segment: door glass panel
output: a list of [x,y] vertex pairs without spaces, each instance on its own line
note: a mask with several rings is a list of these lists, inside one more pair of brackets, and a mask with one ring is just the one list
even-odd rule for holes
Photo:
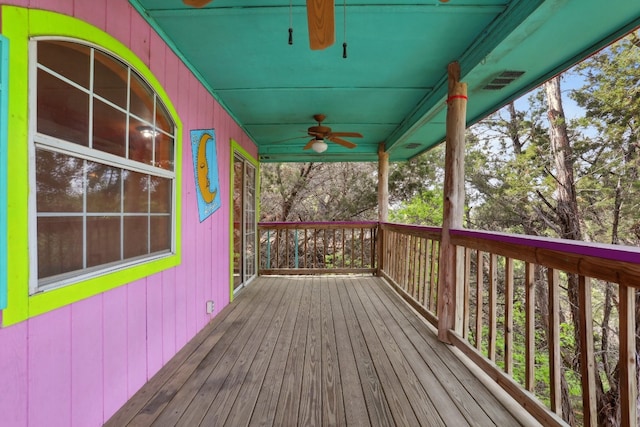
[[242,234],[242,212],[243,172],[243,164],[242,159],[234,156],[234,172],[233,195],[233,229],[234,255],[234,291],[243,283],[242,267],[243,265]]
[[245,262],[245,281],[256,275],[255,264],[256,253],[255,248],[256,245],[255,241],[256,237],[255,226],[255,168],[249,164],[245,164],[245,203],[244,224],[245,228],[244,232],[245,250],[246,261]]

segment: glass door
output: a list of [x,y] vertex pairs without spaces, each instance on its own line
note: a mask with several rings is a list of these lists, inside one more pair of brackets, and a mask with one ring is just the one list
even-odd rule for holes
[[236,153],[234,159],[233,204],[233,234],[234,260],[233,285],[234,293],[247,284],[256,276],[256,169],[251,163]]

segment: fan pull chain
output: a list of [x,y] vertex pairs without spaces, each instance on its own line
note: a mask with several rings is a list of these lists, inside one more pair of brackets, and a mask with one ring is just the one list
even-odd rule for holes
[[347,45],[346,30],[347,26],[346,19],[346,0],[343,0],[343,14],[344,18],[343,19],[344,23],[343,32],[343,41],[344,39],[343,46],[343,58],[347,58]]
[[289,35],[288,44],[291,45],[293,44],[293,37],[292,18],[292,0],[290,0],[289,20],[290,25],[288,31]]

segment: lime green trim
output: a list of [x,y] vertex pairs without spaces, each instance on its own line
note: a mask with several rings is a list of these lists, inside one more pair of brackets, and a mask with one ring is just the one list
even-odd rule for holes
[[233,301],[234,295],[234,226],[234,204],[233,195],[235,179],[234,157],[236,153],[240,154],[243,158],[251,163],[256,169],[256,189],[255,193],[256,201],[256,217],[259,217],[259,185],[259,162],[245,149],[235,140],[231,138],[230,142],[231,146],[230,155],[230,179],[229,184],[230,201],[229,205],[230,217],[229,243],[230,272],[230,302]]
[[[182,124],[172,103],[159,82],[144,63],[122,43],[101,30],[75,18],[47,11],[9,6],[2,6],[2,33],[9,39],[12,48],[9,54],[9,98],[8,109],[11,119],[8,126],[9,144],[8,156],[9,160],[8,172],[13,181],[8,190],[8,307],[3,312],[3,325],[10,325],[156,273],[181,264],[181,228]],[[144,77],[163,102],[176,124],[175,170],[176,176],[175,217],[175,253],[166,257],[108,273],[59,288],[29,296],[29,164],[28,153],[29,135],[28,112],[29,38],[38,36],[70,37],[93,44],[118,56]]]

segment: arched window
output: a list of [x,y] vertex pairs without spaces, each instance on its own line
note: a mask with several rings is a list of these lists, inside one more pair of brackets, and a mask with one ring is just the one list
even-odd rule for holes
[[169,113],[149,84],[132,68],[114,56],[95,47],[76,40],[62,39],[33,39],[31,43],[31,97],[30,130],[32,145],[32,182],[36,197],[31,200],[38,230],[32,235],[32,273],[38,280],[31,283],[31,293],[74,282],[88,277],[172,254],[175,250],[175,176],[174,165],[175,125]]

